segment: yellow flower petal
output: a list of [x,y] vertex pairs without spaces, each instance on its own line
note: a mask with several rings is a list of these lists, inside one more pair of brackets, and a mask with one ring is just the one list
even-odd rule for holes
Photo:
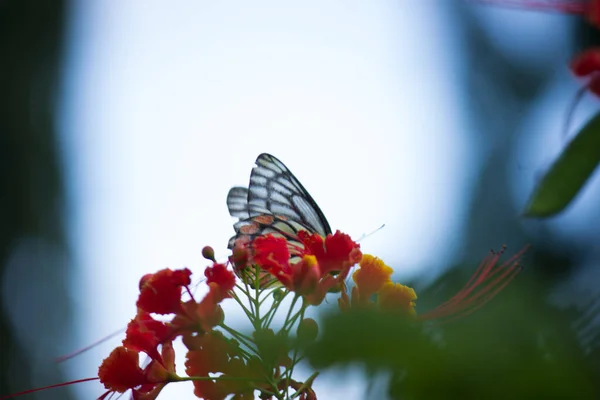
[[385,283],[390,282],[390,277],[394,270],[388,266],[380,259],[368,254],[364,254],[360,263],[360,267],[353,275],[353,279],[359,291],[361,301],[367,301],[371,296],[379,291]]
[[414,289],[399,283],[388,282],[384,284],[380,291],[379,290],[378,303],[379,307],[383,310],[390,311],[397,311],[406,312],[410,314],[414,314],[416,313],[414,309],[417,297]]

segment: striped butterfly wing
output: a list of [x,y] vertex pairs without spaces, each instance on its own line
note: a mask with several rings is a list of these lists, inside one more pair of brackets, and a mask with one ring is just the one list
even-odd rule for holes
[[293,174],[282,162],[272,155],[263,153],[256,160],[256,165],[252,170],[248,188],[235,187],[230,190],[227,199],[228,208],[231,215],[239,219],[234,225],[236,235],[229,240],[229,248],[233,247],[234,241],[241,237],[246,236],[251,240],[256,237],[270,233],[287,239],[291,250],[299,244],[295,239],[298,231],[304,230],[325,236],[332,233],[329,225],[323,213],[309,193]]

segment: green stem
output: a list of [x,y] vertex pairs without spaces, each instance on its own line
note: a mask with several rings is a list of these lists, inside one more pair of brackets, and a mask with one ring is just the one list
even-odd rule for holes
[[290,292],[286,290],[284,295],[274,304],[269,312],[268,317],[269,317],[265,326],[268,327],[270,326],[279,308],[283,301],[287,296]]
[[[240,285],[236,284],[236,285],[241,292],[249,299],[251,298],[249,289],[248,284],[247,284],[244,279],[244,285],[243,289]],[[251,314],[254,315],[255,313],[254,306],[252,302],[249,302],[251,311]]]
[[[289,383],[292,377],[294,369],[296,365],[300,360],[299,358],[298,360],[298,352],[297,348],[294,348],[291,367],[286,371],[286,387],[289,387]],[[296,318],[299,314],[303,320],[307,306],[303,303],[300,311],[295,316]]]
[[[238,303],[248,318],[253,324],[254,326],[254,313],[252,310],[252,302],[250,302],[250,304],[251,310],[248,310],[248,308],[244,306],[244,305],[239,297],[232,290],[231,295],[232,293],[232,298]],[[250,296],[247,297],[250,299]]]
[[[249,337],[238,332],[222,323],[219,326],[227,332],[242,344],[250,351],[256,355],[258,355],[258,351],[251,337]],[[248,360],[252,355],[247,351],[242,348],[238,349],[245,354],[244,355]]]
[[[296,321],[301,314],[303,314],[303,310],[305,309],[303,305],[303,308],[297,313],[289,320],[284,325],[283,329],[291,329],[292,327],[296,322]],[[285,326],[289,324],[289,328],[288,326]]]
[[294,298],[286,316],[282,329],[282,331],[286,329],[286,325],[287,325],[290,318],[292,312],[299,297],[296,293],[294,296]]
[[260,303],[258,303],[258,299],[260,294],[260,274],[258,270],[259,267],[256,267],[255,271],[255,296],[252,300],[254,301],[256,313],[255,315],[256,319],[259,323],[260,325]]
[[319,372],[316,372],[308,378],[300,387],[292,397],[292,399],[300,396],[305,389],[310,387],[315,378],[319,375]]

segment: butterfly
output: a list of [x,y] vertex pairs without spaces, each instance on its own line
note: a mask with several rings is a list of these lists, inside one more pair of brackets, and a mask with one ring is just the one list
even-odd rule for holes
[[227,198],[227,205],[231,216],[240,219],[233,225],[236,233],[229,241],[228,247],[232,249],[236,240],[245,237],[251,240],[261,235],[270,234],[285,238],[288,242],[291,249],[297,244],[297,233],[301,230],[326,236],[332,233],[330,226],[323,213],[310,194],[288,168],[278,158],[266,153],[262,153],[257,158],[251,173],[248,188],[242,187],[233,187],[229,192]]

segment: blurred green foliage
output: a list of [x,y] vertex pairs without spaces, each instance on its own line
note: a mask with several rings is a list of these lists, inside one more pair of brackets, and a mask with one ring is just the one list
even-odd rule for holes
[[565,209],[582,189],[594,171],[600,163],[600,114],[596,114],[581,130],[563,151],[557,160],[545,175],[534,192],[524,214],[529,217],[547,217],[552,216]]
[[[359,362],[371,374],[382,372],[390,372],[388,395],[395,399],[508,399],[561,398],[600,399],[600,384],[596,378],[599,371],[590,355],[586,355],[578,341],[577,332],[573,327],[580,313],[573,310],[562,310],[548,303],[543,285],[538,284],[532,275],[523,274],[483,308],[473,314],[445,324],[429,321],[420,322],[393,315],[370,311],[353,311],[345,313],[330,313],[320,321],[321,338],[308,350],[308,357],[313,367],[320,369]],[[420,298],[434,297],[449,298],[460,285],[458,274],[453,270],[427,289],[418,293]]]

